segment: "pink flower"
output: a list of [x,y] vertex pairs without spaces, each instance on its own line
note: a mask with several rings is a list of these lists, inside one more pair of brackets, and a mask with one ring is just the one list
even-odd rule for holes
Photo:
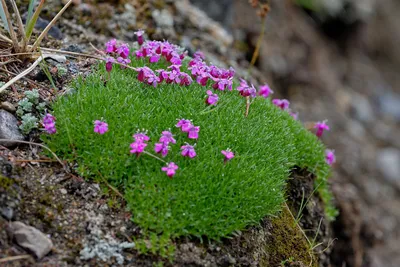
[[273,92],[268,85],[269,84],[264,84],[266,85],[261,86],[259,91],[258,94],[263,97],[266,98],[268,98],[270,94],[274,93]]
[[161,142],[163,143],[156,143],[154,149],[156,153],[161,153],[162,155],[162,157],[164,157],[168,154],[169,150],[168,143],[167,143]]
[[148,133],[144,132],[139,132],[135,134],[134,133],[133,138],[134,138],[136,142],[146,142],[150,140],[150,139],[146,134]]
[[155,54],[151,56],[149,60],[150,63],[155,63],[159,61],[160,57],[159,55]]
[[233,152],[232,153],[230,149],[226,149],[228,150],[222,150],[221,153],[225,156],[224,161],[225,162],[229,161],[230,160],[235,156]]
[[179,120],[175,127],[181,128],[181,131],[184,132],[189,132],[189,131],[193,125],[192,124],[190,120],[183,119]]
[[193,126],[189,129],[188,134],[188,138],[191,139],[198,139],[198,134],[200,130],[200,127],[199,126],[195,126],[191,125]]
[[55,120],[56,118],[50,114],[48,113],[44,116],[43,121],[43,125],[44,127],[46,132],[50,134],[54,134],[56,133]]
[[141,140],[136,140],[136,141],[130,144],[130,149],[131,147],[130,153],[135,154],[138,156],[143,152],[147,145],[147,143],[146,143]]
[[166,167],[162,167],[161,170],[165,172],[166,172],[167,176],[171,178],[172,177],[175,175],[176,171],[178,168],[178,166],[173,162],[169,162],[171,163],[168,163]]
[[129,48],[128,44],[124,44],[126,43],[122,44],[117,48],[117,52],[120,56],[121,57],[125,59],[128,58],[129,54]]
[[159,142],[167,144],[170,143],[176,144],[176,140],[173,138],[173,134],[169,131],[163,131],[162,134],[161,139],[160,137]]
[[326,149],[325,152],[325,159],[327,164],[331,166],[336,162],[336,158],[334,152],[334,150]]
[[131,63],[131,60],[128,58],[125,59],[121,57],[119,57],[118,56],[117,61],[120,63],[125,65],[121,65],[121,69],[125,69],[127,64]]
[[289,115],[293,117],[294,120],[297,120],[298,118],[298,112],[296,112],[296,113],[291,111],[290,110]]
[[195,151],[194,146],[187,144],[183,146],[181,146],[182,153],[181,151],[182,156],[187,157],[188,157],[192,158],[196,156],[196,152]]
[[104,122],[97,120],[95,121],[94,122],[94,132],[99,134],[102,135],[106,132],[108,131],[108,124]]
[[113,64],[115,61],[115,59],[111,57],[108,57],[105,59],[106,63],[106,70],[107,72],[111,72]]
[[287,110],[289,108],[290,102],[288,100],[284,99],[274,99],[272,102],[273,104],[283,110]]
[[116,43],[117,43],[116,39],[113,39],[109,41],[106,44],[106,52],[108,53],[112,53],[117,51]]
[[138,43],[140,45],[142,45],[144,43],[143,36],[144,32],[143,30],[139,30],[134,33],[137,37]]
[[207,90],[207,94],[208,96],[206,100],[206,103],[209,105],[216,105],[218,101],[219,98],[217,94],[213,94],[211,90]]
[[314,125],[315,130],[316,129],[317,129],[316,134],[317,137],[321,137],[324,131],[325,130],[329,131],[330,129],[328,125],[325,123],[328,121],[324,120],[326,121],[318,122]]
[[257,92],[253,84],[250,86],[244,79],[240,79],[241,81],[239,87],[237,89],[242,96],[244,97],[248,97],[248,96],[252,97],[256,97]]

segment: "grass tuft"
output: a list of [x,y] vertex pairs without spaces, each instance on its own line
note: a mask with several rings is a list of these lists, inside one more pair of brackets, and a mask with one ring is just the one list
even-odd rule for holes
[[[235,91],[218,91],[219,101],[217,107],[207,107],[204,102],[207,88],[194,83],[187,87],[162,83],[155,88],[138,82],[135,72],[114,67],[109,80],[105,85],[101,77],[107,77],[103,62],[97,71],[85,79],[79,78],[75,83],[76,93],[58,99],[53,106],[53,114],[57,119],[57,134],[43,137],[48,147],[64,158],[79,163],[77,169],[83,176],[101,180],[99,173],[111,184],[123,192],[133,215],[132,219],[144,229],[173,236],[190,235],[215,239],[228,236],[235,231],[256,223],[265,216],[276,214],[281,208],[284,198],[285,183],[293,166],[307,168],[318,175],[321,192],[326,192],[325,199],[329,198],[326,181],[331,168],[325,163],[324,145],[286,112],[275,107],[270,100],[259,97],[252,102],[248,116],[244,116],[246,100]],[[146,150],[151,153],[163,130],[171,129],[177,141],[166,158],[167,162],[175,162],[179,167],[175,176],[170,180],[160,168],[166,164],[144,154],[137,158],[129,153],[129,144],[133,142],[132,135],[139,129],[147,129],[151,139]],[[190,119],[200,127],[199,139],[195,142],[175,127],[177,119]],[[180,156],[180,146],[186,143],[196,144],[197,157],[191,159]],[[102,136],[93,132],[93,121],[101,119],[108,123],[109,131]],[[235,158],[224,164],[221,151],[229,148],[235,153]],[[133,59],[133,66],[144,66],[144,61]],[[155,69],[165,67],[160,63],[149,66]]]

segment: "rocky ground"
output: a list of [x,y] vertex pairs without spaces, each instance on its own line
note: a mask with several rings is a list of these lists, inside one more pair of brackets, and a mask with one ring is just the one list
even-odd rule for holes
[[[288,98],[302,121],[315,121],[327,118],[332,130],[323,141],[335,150],[338,158],[332,184],[340,214],[331,227],[337,240],[331,245],[329,227],[323,223],[325,235],[317,237],[325,244],[320,249],[321,265],[344,266],[399,266],[400,233],[398,227],[400,219],[400,142],[398,138],[400,131],[400,81],[396,72],[400,62],[400,56],[396,44],[400,36],[398,17],[393,13],[399,7],[395,1],[385,0],[385,4],[372,1],[338,1],[339,9],[326,4],[320,13],[305,10],[289,1],[272,0],[266,23],[267,28],[257,66],[252,72],[254,82],[268,82],[277,96]],[[141,256],[128,247],[134,242],[131,238],[140,230],[130,222],[123,203],[116,194],[105,194],[101,186],[83,180],[71,173],[67,173],[56,163],[34,162],[44,157],[35,145],[14,148],[2,143],[0,156],[12,164],[2,161],[2,183],[13,189],[0,193],[1,223],[0,231],[1,257],[20,255],[27,258],[8,262],[12,266],[19,264],[27,266],[102,264],[99,260],[83,261],[79,253],[86,245],[95,255],[110,256],[109,264],[118,260],[120,255],[132,266],[149,266],[162,260],[155,256]],[[134,41],[133,30],[144,28],[151,38],[171,40],[187,48],[191,53],[198,49],[204,51],[209,60],[217,64],[234,66],[244,76],[260,30],[260,20],[246,0],[224,1],[192,1],[204,9],[205,13],[187,1],[110,1],[101,3],[76,1],[57,26],[43,46],[60,48],[75,52],[94,52],[89,43],[100,48],[111,36],[130,42]],[[212,245],[206,248],[192,240],[178,240],[176,264],[184,266],[242,265],[252,266],[260,263],[261,256],[254,246],[240,247],[258,238],[262,245],[275,243],[280,240],[262,239],[279,230],[270,219],[260,226],[222,245]],[[56,94],[39,68],[1,98],[2,115],[12,126],[16,104],[23,96],[22,89],[40,87],[41,100],[49,102]],[[74,75],[87,73],[93,60],[68,58],[66,62],[49,61],[56,84],[62,94],[68,91],[67,81]],[[15,246],[15,239],[10,238],[10,231],[22,237],[27,233],[42,235],[43,247],[37,246],[36,257],[43,253],[51,252],[38,263],[26,254],[30,249],[22,244]],[[307,206],[301,226],[306,229],[317,229],[320,221]],[[61,1],[50,1],[47,16],[54,14],[61,7]],[[9,225],[8,220],[23,222],[50,236],[51,244],[48,237],[22,225]],[[277,263],[271,253],[267,253],[270,265]],[[23,69],[23,65],[17,65],[8,71],[17,72]],[[296,236],[298,231],[287,228],[285,232]],[[299,192],[295,191],[289,195],[298,200]],[[57,75],[60,69],[66,69],[67,75]],[[0,129],[0,139],[9,133],[3,133],[4,125]],[[296,213],[296,201],[292,202],[292,212]],[[288,258],[287,265],[302,266],[292,262]],[[28,139],[38,140],[34,132]],[[0,76],[5,82],[12,76]],[[302,172],[293,175],[310,177]],[[45,16],[39,28],[46,24]],[[207,17],[206,12],[210,16],[220,24]]]

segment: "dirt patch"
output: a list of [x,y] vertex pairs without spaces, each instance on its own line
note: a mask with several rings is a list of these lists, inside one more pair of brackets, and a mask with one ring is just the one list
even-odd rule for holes
[[[21,199],[13,208],[12,221],[20,221],[36,228],[50,237],[54,245],[53,251],[40,261],[31,258],[9,262],[7,266],[81,266],[87,264],[94,266],[117,264],[117,257],[112,257],[104,261],[97,258],[82,260],[80,252],[93,241],[93,228],[101,233],[100,237],[109,243],[111,239],[118,243],[135,242],[137,247],[120,251],[126,266],[153,266],[161,263],[165,266],[308,266],[318,266],[318,258],[313,254],[309,244],[288,209],[284,208],[278,217],[267,218],[258,225],[233,234],[232,238],[221,240],[220,242],[185,238],[175,240],[169,245],[176,248],[175,257],[169,260],[160,256],[159,251],[152,255],[150,240],[144,237],[140,228],[130,220],[130,214],[125,209],[125,202],[105,186],[85,181],[72,173],[67,173],[56,165],[51,166],[43,164],[39,165],[31,163],[20,165],[12,165],[1,158],[4,166],[14,166],[5,175],[12,176],[11,180],[3,176],[8,182],[0,185],[2,195],[6,195],[11,199]],[[4,258],[29,254],[13,242],[6,233],[8,222],[3,216],[0,220],[0,257]],[[306,181],[310,174],[297,169],[290,181]],[[292,189],[287,192],[295,204],[301,201],[299,190]],[[304,212],[302,220],[311,222],[310,229],[316,232],[318,225]],[[147,254],[140,254],[139,243],[147,244],[150,248]],[[7,151],[8,156],[17,154],[18,150]],[[9,186],[16,188],[15,194],[10,195]],[[306,190],[312,190],[312,184],[307,184],[311,187]]]

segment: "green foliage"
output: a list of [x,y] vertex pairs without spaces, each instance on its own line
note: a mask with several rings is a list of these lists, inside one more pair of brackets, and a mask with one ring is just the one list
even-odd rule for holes
[[29,134],[32,130],[37,128],[38,126],[38,119],[30,113],[27,113],[21,117],[21,124],[19,127],[22,133],[26,135],[27,134]]
[[[217,107],[206,107],[204,103],[207,88],[194,83],[187,87],[170,84],[161,84],[156,88],[138,82],[133,72],[115,67],[106,86],[101,78],[107,76],[102,63],[100,70],[83,80],[79,79],[75,84],[77,93],[58,99],[53,106],[54,114],[57,118],[57,134],[42,137],[46,144],[54,151],[66,159],[77,162],[79,174],[96,179],[100,173],[111,184],[125,194],[128,205],[133,214],[133,220],[144,229],[173,236],[190,235],[219,239],[247,226],[258,223],[261,218],[278,213],[284,200],[285,183],[292,166],[306,167],[317,175],[320,188],[328,192],[326,182],[330,169],[324,158],[324,145],[286,112],[275,107],[270,101],[260,97],[255,99],[251,105],[248,117],[244,117],[246,101],[234,91],[217,92],[220,98]],[[170,128],[177,140],[165,160],[175,162],[179,167],[176,175],[170,180],[161,169],[165,164],[143,153],[139,158],[129,153],[129,144],[133,142],[132,136],[137,129],[148,129],[151,140],[147,149],[151,153],[162,131]],[[177,119],[190,119],[201,128],[198,142],[189,139],[175,127]],[[197,158],[192,159],[180,156],[180,147],[187,142],[196,145]],[[93,133],[93,121],[102,118],[109,124],[109,131],[104,136]],[[221,151],[229,147],[236,153],[236,157],[224,165]],[[159,63],[151,66],[155,69],[166,67]],[[329,206],[330,193],[323,195]],[[134,64],[143,65],[143,61],[135,60]]]
[[18,107],[16,113],[21,119],[21,124],[19,127],[23,134],[28,134],[34,129],[38,128],[38,123],[39,119],[45,111],[46,106],[45,102],[39,103],[39,94],[38,90],[34,89],[30,91],[25,91],[25,98],[24,98],[18,102]]
[[33,104],[37,105],[39,102],[39,94],[38,90],[34,89],[30,91],[25,91],[25,95],[28,100]]
[[173,259],[176,247],[171,241],[170,236],[166,233],[159,235],[153,232],[146,234],[146,238],[134,239],[136,250],[141,254],[149,254],[158,255],[164,258],[171,260]]

